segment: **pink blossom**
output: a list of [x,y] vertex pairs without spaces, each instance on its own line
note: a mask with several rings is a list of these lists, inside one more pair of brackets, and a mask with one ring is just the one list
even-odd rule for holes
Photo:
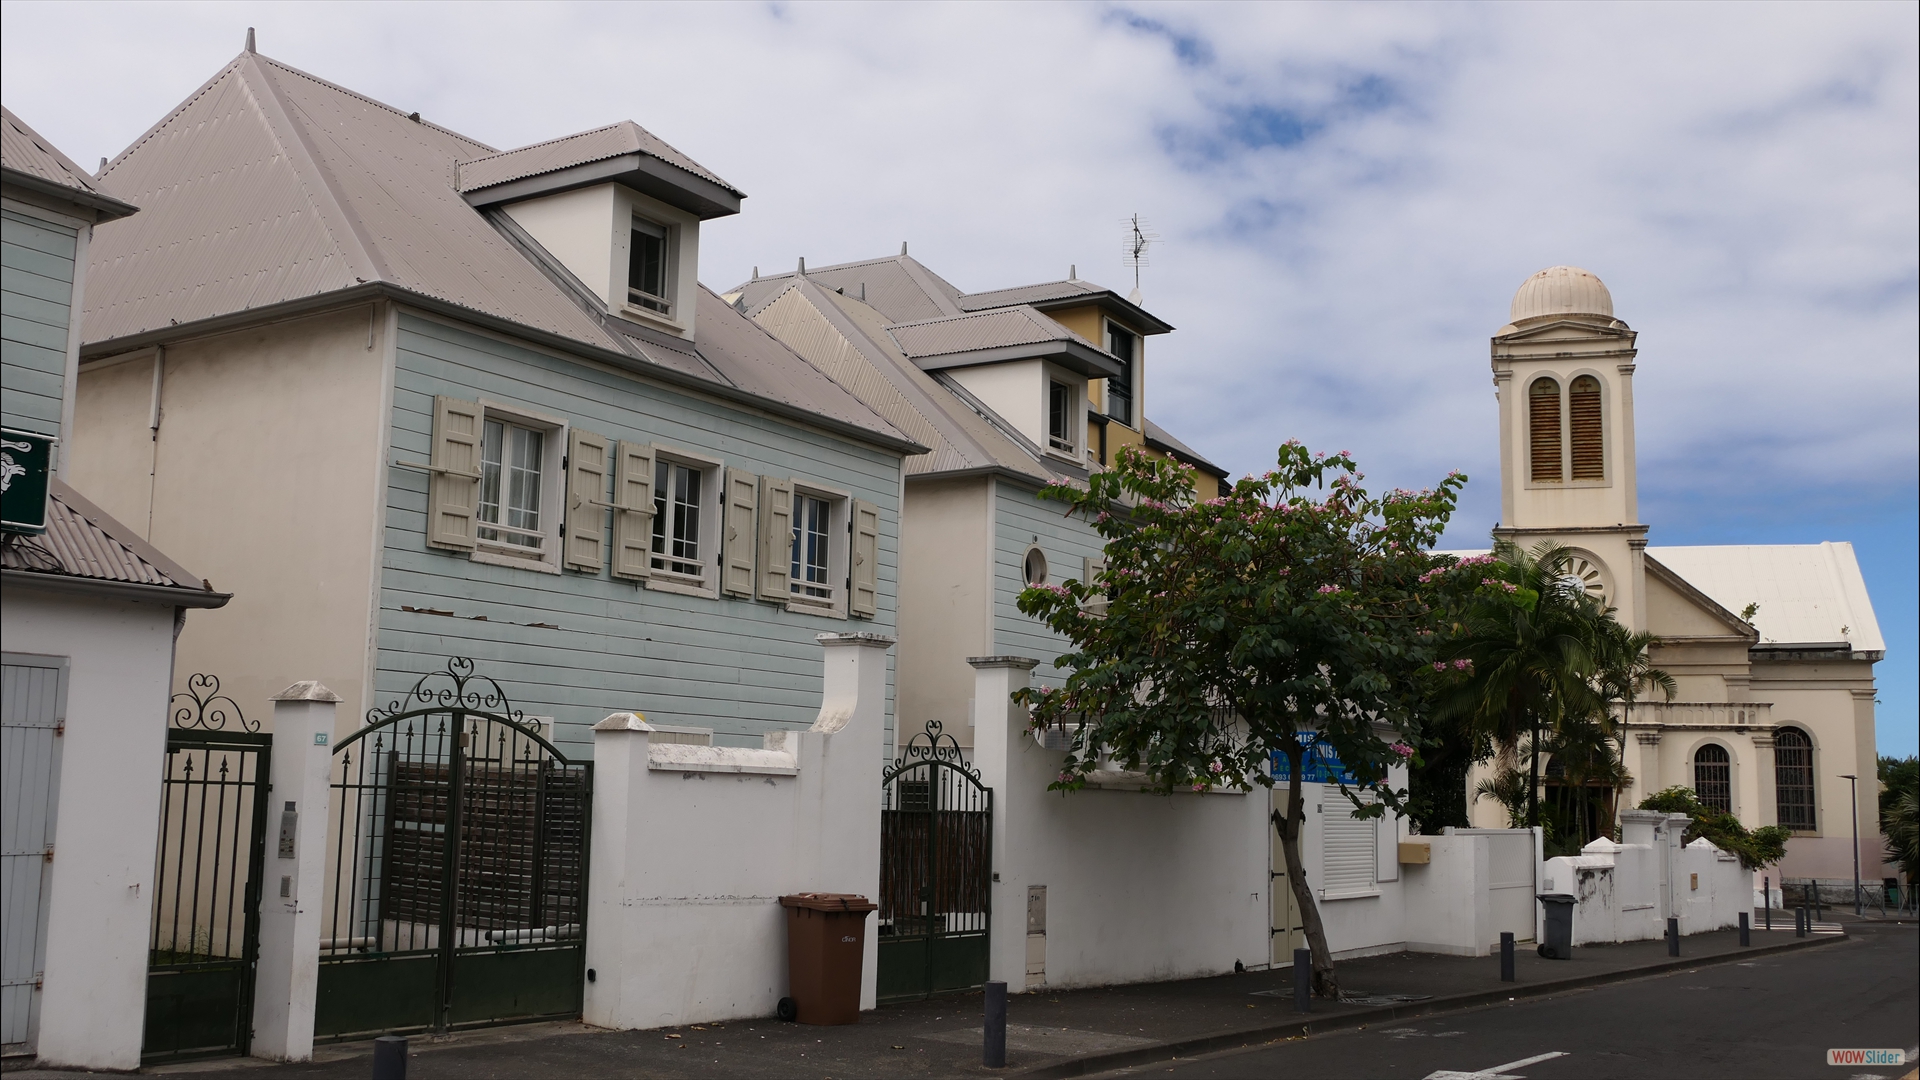
[[1469,659],[1456,659],[1453,663],[1453,667],[1457,670],[1464,671],[1472,671],[1472,661]]
[[1192,791],[1199,792],[1206,790],[1207,785],[1203,783],[1194,783],[1192,786]]
[[1211,764],[1210,769],[1214,774],[1218,774],[1222,772],[1224,768],[1223,763],[1216,761]]
[[1322,585],[1316,591],[1322,595],[1328,595],[1338,593],[1341,591],[1340,587],[1335,585]]
[[1446,671],[1446,665],[1444,661],[1436,661],[1431,665],[1435,671],[1442,672]]
[[1410,758],[1414,753],[1413,748],[1402,742],[1397,742],[1390,747],[1392,751],[1403,759]]

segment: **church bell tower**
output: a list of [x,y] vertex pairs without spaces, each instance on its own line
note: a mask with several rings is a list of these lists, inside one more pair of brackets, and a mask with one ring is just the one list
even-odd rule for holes
[[1512,301],[1510,321],[1491,338],[1491,363],[1499,405],[1503,516],[1493,535],[1527,549],[1546,539],[1574,550],[1572,572],[1591,593],[1617,609],[1617,618],[1635,630],[1645,629],[1644,561],[1647,527],[1638,523],[1632,386],[1636,333],[1614,316],[1610,292],[1595,275],[1575,267],[1556,266],[1537,273],[1522,284]]

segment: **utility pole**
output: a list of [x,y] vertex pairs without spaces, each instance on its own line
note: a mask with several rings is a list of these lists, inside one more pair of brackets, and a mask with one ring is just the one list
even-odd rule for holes
[[1859,837],[1857,787],[1857,774],[1842,774],[1842,778],[1848,779],[1850,783],[1850,798],[1852,810],[1852,825],[1854,908],[1856,916],[1862,916],[1862,908],[1859,857]]

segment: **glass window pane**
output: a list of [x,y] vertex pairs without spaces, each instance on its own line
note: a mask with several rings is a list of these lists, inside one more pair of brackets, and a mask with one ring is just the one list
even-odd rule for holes
[[666,289],[665,279],[667,247],[665,230],[651,223],[635,221],[630,237],[629,298],[634,304],[665,313],[669,307],[665,297]]
[[796,493],[793,510],[790,572],[792,593],[823,599],[831,599],[832,593],[828,567],[830,536],[831,505],[827,500]]

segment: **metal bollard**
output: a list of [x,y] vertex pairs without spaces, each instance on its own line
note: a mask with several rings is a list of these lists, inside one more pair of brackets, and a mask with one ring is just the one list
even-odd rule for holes
[[1293,954],[1294,1000],[1297,1013],[1307,1013],[1311,1011],[1312,979],[1312,958],[1310,949],[1294,949]]
[[1751,942],[1750,935],[1750,913],[1742,911],[1739,915],[1739,944],[1743,947],[1750,946]]
[[1515,935],[1511,932],[1502,932],[1500,936],[1500,980],[1506,982],[1515,982]]
[[1007,983],[999,981],[991,981],[984,984],[985,1005],[983,1063],[987,1068],[1003,1068],[1006,1064],[1006,1031]]
[[1668,955],[1674,957],[1680,956],[1680,943],[1677,918],[1668,918],[1666,931],[1668,950]]
[[372,1080],[406,1080],[408,1040],[404,1037],[388,1035],[375,1038],[372,1071]]
[[1807,935],[1808,910],[1803,906],[1796,909],[1795,937],[1804,939]]
[[1772,931],[1771,909],[1770,878],[1763,876],[1764,929]]

